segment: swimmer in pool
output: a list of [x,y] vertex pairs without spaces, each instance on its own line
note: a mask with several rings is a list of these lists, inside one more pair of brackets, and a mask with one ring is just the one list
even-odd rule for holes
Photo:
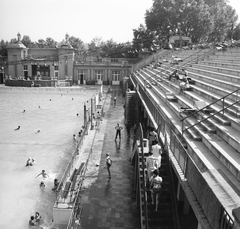
[[39,183],[41,184],[39,185],[41,189],[44,189],[45,187],[45,185],[43,181]]
[[54,188],[52,189],[53,191],[57,190],[59,183],[58,179],[54,179]]
[[25,110],[23,110],[23,113],[25,113]]
[[42,130],[38,129],[37,133],[41,133],[39,132]]
[[20,128],[20,126],[19,126],[14,130],[19,130]]
[[76,141],[76,136],[77,135],[73,134],[73,140]]
[[35,221],[38,222],[40,221],[41,217],[38,211],[37,213],[36,211],[35,216]]
[[35,226],[34,216],[31,216],[29,222],[30,227],[31,226]]
[[33,158],[29,157],[26,163],[26,168],[28,166],[32,166],[35,162],[35,160]]
[[41,175],[42,175],[43,178],[46,178],[50,176],[44,171],[46,170],[42,170],[42,172],[36,176],[36,178]]

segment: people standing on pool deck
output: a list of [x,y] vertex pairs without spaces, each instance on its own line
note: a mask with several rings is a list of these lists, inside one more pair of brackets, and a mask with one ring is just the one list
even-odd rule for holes
[[110,168],[112,164],[112,161],[108,153],[106,155],[106,163],[107,169],[109,176],[110,179],[111,177],[111,175]]
[[14,130],[19,130],[20,128],[20,126],[19,126]]
[[124,128],[118,124],[120,123],[117,123],[117,124],[116,128],[115,126],[116,132],[115,140],[116,142],[118,135],[120,140],[121,140],[121,130]]
[[41,175],[42,175],[43,178],[46,178],[50,176],[44,171],[46,170],[42,170],[42,172],[36,176],[36,178]]

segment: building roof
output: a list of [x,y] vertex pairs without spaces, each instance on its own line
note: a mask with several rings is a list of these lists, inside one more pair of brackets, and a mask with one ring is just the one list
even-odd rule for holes
[[9,44],[8,48],[26,48],[26,46],[20,41],[16,41],[16,42]]
[[[176,40],[180,40],[180,36],[173,36],[169,38],[169,40],[170,42],[174,42]],[[181,37],[183,41],[191,41],[191,38],[186,36],[183,36]]]

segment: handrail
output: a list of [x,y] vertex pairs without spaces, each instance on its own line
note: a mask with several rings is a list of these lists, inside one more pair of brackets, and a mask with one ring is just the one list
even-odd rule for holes
[[228,96],[239,91],[240,89],[240,88],[236,90],[232,92],[231,92],[224,96],[219,99],[218,99],[215,101],[200,109],[194,112],[186,117],[185,117],[179,121],[183,121],[189,117],[194,115],[200,112],[201,111],[202,111],[207,108],[221,100],[223,100]]
[[[149,228],[148,223],[148,218],[147,203],[146,192],[146,188],[145,183],[146,185],[145,179],[146,181],[145,174],[145,167],[146,169],[144,155],[143,136],[143,130],[141,124],[139,124],[140,132],[141,151],[142,164],[143,176],[143,190],[144,194],[143,195],[144,199],[143,203],[144,201],[144,209],[145,223],[146,221],[145,226],[146,226],[145,229],[148,229]],[[140,180],[140,175],[139,178]]]
[[[183,58],[183,62],[185,63],[181,65],[178,65],[178,68],[173,68],[173,70],[179,69],[179,67],[181,68],[185,66],[195,60],[199,58],[200,57],[206,56],[207,55],[213,51],[214,51],[214,49],[210,49],[207,53],[206,51],[205,53],[204,50],[200,50],[200,51],[189,56],[184,59]],[[150,77],[153,78],[155,76],[160,75],[162,78],[162,74],[168,70],[170,70],[168,69],[175,65],[176,64],[171,63],[171,65],[167,68],[165,68],[160,71],[156,73],[152,76]],[[187,62],[184,62],[186,60],[189,58],[194,57],[192,56],[196,56],[196,58],[192,59],[186,63]],[[204,52],[203,54],[204,55],[198,56],[199,52],[200,53],[203,52]],[[149,76],[146,80],[149,78],[150,78]]]
[[[199,122],[198,122],[191,126],[183,130],[182,131],[182,135],[183,133],[183,132],[197,125],[210,118],[221,112],[237,103],[240,102],[240,100],[238,100],[228,106],[217,112],[211,115],[206,118],[205,118]],[[190,114],[188,117],[191,116]]]
[[[174,228],[176,229],[180,229],[180,225],[179,221],[178,212],[177,203],[174,190],[175,190],[175,188],[174,184],[172,171],[170,163],[170,158],[168,152],[163,148],[165,150],[163,150],[166,155],[167,153],[167,167],[171,181],[170,184],[170,192],[172,192],[170,196],[171,196],[171,199],[173,203],[173,207],[172,210],[173,208],[174,224]],[[162,145],[163,145],[162,140],[159,136],[159,138]],[[161,125],[160,123],[159,126]],[[183,148],[185,151],[184,147]],[[185,172],[184,175],[185,177]]]

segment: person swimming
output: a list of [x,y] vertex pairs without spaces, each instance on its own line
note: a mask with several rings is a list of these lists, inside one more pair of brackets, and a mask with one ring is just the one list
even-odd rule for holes
[[42,172],[36,176],[36,178],[41,175],[42,175],[43,178],[46,178],[50,176],[44,171],[46,170],[42,170]]
[[20,128],[20,126],[19,126],[14,130],[19,130]]
[[57,190],[59,183],[58,179],[54,179],[54,186],[52,190],[53,191]]
[[32,166],[35,162],[35,160],[30,157],[29,157],[26,163],[26,168],[28,166]]
[[41,130],[39,129],[38,128],[37,133],[40,133]]
[[31,216],[29,222],[30,227],[31,226],[35,226],[36,225],[34,220],[34,216]]
[[38,222],[40,221],[41,217],[38,211],[37,213],[36,211],[35,216],[35,221]]
[[43,181],[39,183],[41,184],[39,185],[41,189],[44,189],[45,187],[45,183]]

